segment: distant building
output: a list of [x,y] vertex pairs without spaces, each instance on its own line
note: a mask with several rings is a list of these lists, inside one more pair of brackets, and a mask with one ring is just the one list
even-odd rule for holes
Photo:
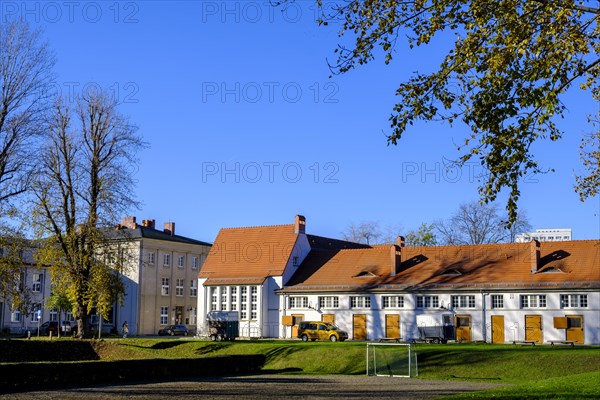
[[560,229],[538,229],[534,232],[528,232],[516,235],[515,241],[519,243],[528,242],[532,240],[536,240],[541,242],[564,241],[568,241],[572,240],[572,228],[562,228]]

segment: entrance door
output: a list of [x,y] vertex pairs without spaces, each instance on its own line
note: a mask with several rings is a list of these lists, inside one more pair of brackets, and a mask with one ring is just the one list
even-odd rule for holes
[[386,323],[385,336],[389,338],[401,338],[400,331],[400,314],[386,314],[385,317]]
[[182,323],[183,313],[183,307],[181,306],[176,306],[175,309],[175,322],[176,324],[180,324]]
[[525,341],[534,341],[538,343],[542,343],[542,315],[525,315]]
[[298,330],[298,324],[304,320],[304,315],[302,314],[292,314],[293,319],[292,334],[292,338],[297,338]]
[[567,315],[566,317],[567,321],[566,340],[573,340],[577,344],[584,344],[584,333],[583,316],[579,315]]
[[322,322],[328,322],[332,324],[335,324],[335,314],[322,314]]
[[460,342],[466,341],[467,342],[471,341],[471,315],[458,315],[455,317],[456,335],[456,340]]
[[367,318],[366,314],[353,314],[353,340],[367,340],[367,331],[366,326]]
[[500,344],[505,342],[504,327],[504,315],[496,315],[491,317],[492,331],[492,343]]

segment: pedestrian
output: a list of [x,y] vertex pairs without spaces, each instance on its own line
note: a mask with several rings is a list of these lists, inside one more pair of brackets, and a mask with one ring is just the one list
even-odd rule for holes
[[123,338],[127,338],[129,330],[128,331],[128,326],[127,321],[125,321],[122,326],[123,336]]

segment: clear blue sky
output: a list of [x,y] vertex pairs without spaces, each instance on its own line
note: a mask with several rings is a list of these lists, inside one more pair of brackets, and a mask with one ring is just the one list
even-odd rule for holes
[[[396,226],[401,233],[423,223],[449,217],[461,203],[477,199],[477,164],[447,173],[443,162],[457,158],[456,146],[467,131],[463,125],[416,124],[395,147],[386,146],[387,119],[395,102],[394,90],[415,71],[429,71],[439,62],[447,44],[441,39],[430,46],[410,51],[401,45],[391,66],[385,66],[380,58],[365,67],[330,79],[327,59],[334,60],[338,26],[317,27],[313,0],[297,1],[286,9],[269,7],[268,1],[131,1],[27,2],[3,0],[0,4],[2,17],[19,15],[44,28],[46,37],[57,56],[57,90],[68,97],[94,85],[110,88],[122,103],[121,110],[135,122],[151,147],[142,153],[135,191],[144,206],[133,213],[140,219],[155,219],[160,226],[167,221],[176,221],[178,234],[212,242],[221,227],[293,223],[294,214],[306,215],[308,233],[337,237],[351,222],[376,221],[383,227]],[[600,198],[581,203],[572,189],[575,171],[579,171],[578,146],[587,116],[599,107],[588,94],[574,90],[568,95],[566,119],[559,122],[566,132],[563,140],[535,145],[540,165],[557,170],[542,176],[530,177],[523,183],[519,207],[526,211],[534,228],[572,228],[574,239],[591,239],[600,237]]]

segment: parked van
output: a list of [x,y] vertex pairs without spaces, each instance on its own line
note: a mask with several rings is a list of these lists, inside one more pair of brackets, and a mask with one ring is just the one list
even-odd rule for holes
[[319,340],[342,341],[348,339],[348,333],[340,329],[335,325],[328,322],[314,321],[301,321],[298,327],[298,333],[297,337],[305,341],[311,340],[312,341]]

